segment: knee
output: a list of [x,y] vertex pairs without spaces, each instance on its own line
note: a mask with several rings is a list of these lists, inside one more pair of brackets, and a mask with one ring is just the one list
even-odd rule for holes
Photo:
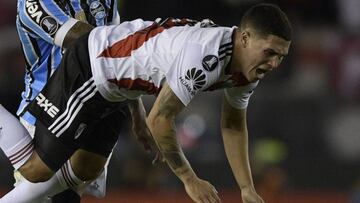
[[80,174],[78,175],[77,175],[80,179],[84,181],[88,181],[96,179],[101,173],[103,169],[103,167],[99,167],[92,165],[86,165],[88,166],[83,165],[79,167],[78,168],[76,174]]
[[82,150],[75,152],[71,159],[71,164],[74,172],[77,177],[84,181],[87,181],[96,179],[102,172],[107,159],[105,157],[89,152]]
[[53,175],[54,174],[52,170],[45,165],[37,155],[38,154],[34,153],[33,154],[25,164],[19,168],[19,171],[24,178],[33,183],[44,182],[50,179]]

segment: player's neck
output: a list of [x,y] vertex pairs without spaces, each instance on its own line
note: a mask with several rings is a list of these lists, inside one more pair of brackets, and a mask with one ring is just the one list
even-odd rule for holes
[[240,38],[240,32],[237,30],[236,30],[233,37],[233,45],[234,45],[231,59],[230,63],[230,67],[229,70],[230,74],[243,72],[242,71],[242,67],[241,60],[242,55],[241,52],[243,51]]

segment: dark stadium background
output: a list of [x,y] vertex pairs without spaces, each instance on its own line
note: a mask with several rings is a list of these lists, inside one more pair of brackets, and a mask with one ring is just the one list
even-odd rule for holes
[[[360,0],[289,0],[267,1],[245,0],[151,0],[122,0],[120,4],[120,13],[122,21],[138,18],[153,20],[158,17],[183,17],[197,19],[210,18],[219,24],[228,26],[237,25],[245,9],[256,2],[270,2],[278,4],[288,15],[294,26],[294,36],[290,54],[279,69],[265,78],[260,84],[252,97],[248,112],[248,120],[252,166],[257,189],[268,203],[289,202],[337,202],[360,203],[360,13]],[[190,162],[199,176],[212,182],[220,192],[223,202],[240,202],[240,194],[225,157],[219,126],[219,116],[222,91],[212,93],[203,93],[192,101],[188,109],[183,112],[177,121],[179,139]],[[120,137],[109,167],[108,195],[103,201],[88,197],[82,202],[190,202],[181,184],[165,165],[151,166],[151,158],[145,154],[125,128]],[[20,100],[20,93],[23,87],[24,63],[15,27],[16,1],[0,0],[0,103],[14,113]],[[0,156],[0,193],[5,193],[12,188],[12,171],[10,164],[1,151]],[[155,98],[147,96],[144,100],[148,109]]]

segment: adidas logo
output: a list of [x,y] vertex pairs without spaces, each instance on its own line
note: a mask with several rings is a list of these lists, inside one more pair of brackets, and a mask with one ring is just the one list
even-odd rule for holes
[[180,82],[181,82],[190,93],[190,94],[194,96],[196,94],[197,90],[201,89],[205,84],[206,82],[206,76],[202,70],[197,69],[194,67],[186,72],[185,78],[181,77],[179,77]]

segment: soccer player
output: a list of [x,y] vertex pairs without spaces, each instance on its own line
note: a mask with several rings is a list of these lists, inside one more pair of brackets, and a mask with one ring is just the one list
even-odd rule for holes
[[[17,113],[24,126],[28,129],[32,137],[34,132],[35,117],[25,110],[26,106],[36,97],[60,63],[64,50],[79,37],[93,28],[93,26],[98,26],[116,24],[120,24],[120,19],[117,8],[117,0],[101,1],[97,0],[83,1],[78,0],[72,1],[66,0],[60,1],[50,0],[46,1],[34,0],[18,0],[17,9],[18,13],[16,23],[18,33],[21,43],[26,62],[25,89],[22,94],[22,100]],[[7,154],[16,170],[27,160],[33,147],[32,140],[19,134],[12,137],[6,138],[9,140],[4,151],[8,152]],[[103,196],[105,188],[104,181],[100,180],[98,184],[101,188],[89,187],[89,190],[97,196]],[[75,195],[68,194],[72,197],[79,199]],[[15,177],[21,178],[16,172]],[[59,202],[64,202],[64,200],[59,199]],[[61,196],[55,198],[55,203],[57,198],[61,198]],[[15,143],[11,147],[10,143]]]
[[[250,97],[258,83],[269,72],[277,68],[288,53],[291,41],[291,26],[285,14],[277,6],[270,4],[259,4],[252,7],[244,14],[239,27],[217,27],[209,21],[196,22],[189,20],[167,19],[163,21],[158,20],[154,22],[144,21],[140,19],[123,23],[117,26],[96,28],[82,38],[67,51],[58,69],[42,91],[28,107],[28,111],[38,116],[35,135],[35,151],[30,158],[19,170],[30,182],[38,182],[51,179],[54,174],[84,141],[91,138],[85,131],[98,122],[106,109],[112,109],[114,104],[136,99],[145,94],[158,95],[147,119],[147,125],[165,161],[182,182],[188,195],[196,202],[220,202],[217,192],[212,184],[197,177],[183,153],[175,137],[174,119],[198,92],[224,89],[225,95],[223,101],[221,126],[226,154],[232,170],[241,191],[242,201],[246,203],[263,201],[254,188],[248,156],[248,135],[246,121],[246,110]],[[86,160],[101,169],[106,160],[105,154],[89,154],[90,160],[78,156],[79,162]],[[97,135],[96,140],[109,139],[104,136]],[[109,151],[112,146],[102,146]],[[87,157],[85,151],[82,157]]]

